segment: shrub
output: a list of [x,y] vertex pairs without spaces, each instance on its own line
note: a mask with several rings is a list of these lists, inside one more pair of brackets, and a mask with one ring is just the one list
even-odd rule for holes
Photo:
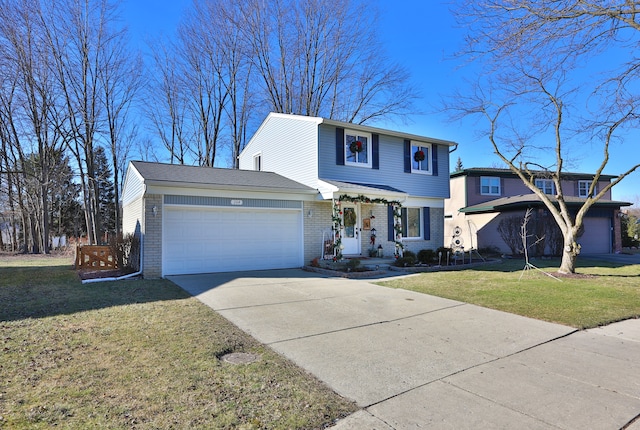
[[355,259],[350,259],[346,264],[347,269],[351,271],[354,271],[360,264],[361,263],[359,259],[357,259],[353,258]]
[[410,258],[414,260],[414,263],[417,259],[416,255],[414,252],[407,250],[406,249],[403,253],[403,257],[406,258]]
[[431,249],[423,249],[418,252],[417,256],[417,260],[421,263],[426,264],[430,264],[436,261],[437,261],[437,256],[436,252]]
[[400,267],[409,267],[414,265],[416,260],[414,258],[410,257],[402,257],[397,259],[394,263],[395,266]]

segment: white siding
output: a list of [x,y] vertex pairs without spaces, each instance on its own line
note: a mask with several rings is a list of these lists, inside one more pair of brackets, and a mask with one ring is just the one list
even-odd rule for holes
[[141,198],[144,192],[144,180],[143,178],[131,163],[130,163],[127,171],[123,188],[122,197],[122,203],[123,207],[135,200]]
[[276,173],[311,187],[317,188],[318,170],[317,154],[318,150],[317,138],[319,118],[277,114],[272,113],[266,119],[242,152],[239,157],[239,169],[252,170],[254,166],[254,156],[260,152],[262,159],[262,170]]
[[122,226],[124,235],[132,233],[141,233],[142,229],[143,215],[143,198],[141,197],[131,202],[123,207]]
[[123,234],[135,233],[140,234],[143,230],[143,212],[144,186],[144,179],[130,162],[127,172],[123,188],[122,197],[122,222]]

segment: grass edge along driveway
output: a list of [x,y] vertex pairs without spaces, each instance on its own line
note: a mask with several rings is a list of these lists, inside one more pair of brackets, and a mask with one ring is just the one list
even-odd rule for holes
[[[108,282],[82,285],[71,267],[71,259],[42,256],[0,257],[0,427],[15,428],[127,428],[306,429],[323,428],[358,409],[355,404],[339,396],[318,380],[249,336],[166,279]],[[248,352],[260,357],[255,363],[236,365],[225,362],[219,358],[228,352]]]
[[[503,262],[454,271],[428,272],[413,276],[377,283],[392,288],[400,288],[460,301],[550,322],[562,324],[581,329],[591,328],[627,319],[640,317],[640,265],[624,265],[580,259],[576,276],[561,277],[561,282],[535,270],[529,270],[523,273],[524,262],[520,260],[507,260]],[[559,260],[537,260],[532,262],[540,269],[557,276]]]

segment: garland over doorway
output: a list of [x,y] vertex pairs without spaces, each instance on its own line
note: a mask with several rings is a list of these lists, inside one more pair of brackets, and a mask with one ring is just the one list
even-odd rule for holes
[[396,200],[390,201],[383,198],[372,198],[361,195],[355,197],[344,194],[333,200],[332,224],[334,251],[334,261],[342,260],[343,257],[342,252],[343,247],[342,242],[342,224],[343,212],[341,206],[342,202],[373,204],[380,204],[392,207],[393,211],[394,238],[395,246],[394,256],[397,258],[402,256],[404,247],[402,241],[402,228],[401,213],[402,204]]

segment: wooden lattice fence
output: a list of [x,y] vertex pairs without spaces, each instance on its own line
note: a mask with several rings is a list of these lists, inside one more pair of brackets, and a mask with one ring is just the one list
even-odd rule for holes
[[112,248],[109,246],[85,245],[76,247],[76,260],[75,265],[76,269],[108,270],[117,268],[117,260],[116,256],[112,254]]

